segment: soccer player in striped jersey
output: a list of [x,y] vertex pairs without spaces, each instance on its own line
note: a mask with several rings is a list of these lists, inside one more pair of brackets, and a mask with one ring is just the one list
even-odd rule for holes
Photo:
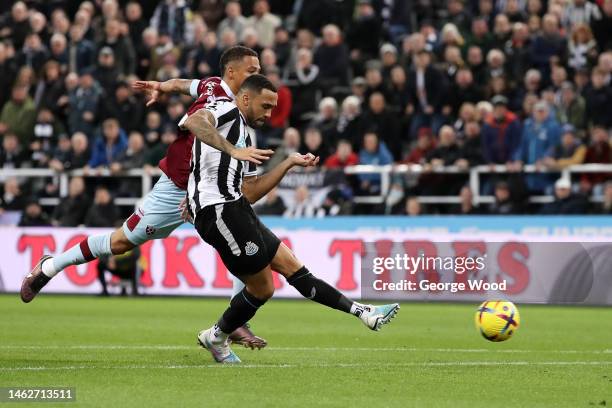
[[[163,174],[149,194],[144,199],[143,203],[125,222],[122,227],[112,232],[88,237],[78,244],[56,257],[44,255],[30,273],[24,278],[21,289],[21,297],[24,302],[30,302],[51,279],[68,266],[89,262],[102,256],[122,254],[150,240],[164,238],[184,222],[181,206],[184,200],[189,174],[193,135],[189,132],[181,130],[177,139],[169,147],[165,157],[160,161],[159,166]],[[163,82],[147,81],[137,81],[133,87],[150,93],[149,105],[157,101],[160,94],[176,92],[192,95],[196,100],[188,111],[195,112],[207,103],[217,100],[231,101],[245,78],[260,71],[259,59],[256,52],[246,47],[236,46],[230,48],[223,53],[220,60],[220,67],[224,78],[214,77],[202,80],[175,79]],[[258,164],[263,160],[267,160],[273,152],[269,150],[261,150],[250,147],[238,148],[232,145],[223,144],[213,138],[210,145],[220,148],[226,148],[225,152],[236,159],[249,161]],[[256,336],[246,326],[238,328],[230,337],[233,342],[253,348],[260,348],[266,345],[266,341]],[[238,279],[234,278],[234,293],[240,292],[245,285]]]
[[312,155],[293,154],[263,176],[257,176],[255,163],[234,158],[223,152],[230,149],[212,145],[209,140],[216,140],[213,135],[218,134],[227,144],[238,147],[252,145],[254,134],[253,127],[261,127],[269,118],[278,101],[275,86],[265,77],[256,73],[244,81],[234,102],[219,100],[189,114],[181,123],[182,127],[193,133],[196,139],[193,146],[192,165],[188,185],[189,207],[193,216],[196,229],[204,241],[215,248],[229,271],[245,283],[245,288],[231,299],[229,307],[214,326],[198,333],[198,340],[203,347],[209,350],[216,361],[222,363],[239,363],[240,359],[232,351],[228,340],[230,333],[250,320],[259,308],[274,294],[272,270],[279,272],[303,296],[326,306],[357,316],[372,330],[378,330],[394,316],[399,308],[398,303],[379,306],[361,304],[350,300],[329,284],[313,276],[286,245],[263,224],[255,214],[251,206],[278,184],[287,172],[294,166],[308,167],[317,165],[319,158]]

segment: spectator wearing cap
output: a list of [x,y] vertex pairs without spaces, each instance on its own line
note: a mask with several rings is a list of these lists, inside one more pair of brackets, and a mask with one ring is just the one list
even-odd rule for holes
[[271,13],[269,4],[267,0],[255,0],[253,7],[253,15],[247,19],[247,26],[253,27],[257,33],[257,36],[259,40],[259,45],[265,48],[269,48],[273,46],[274,40],[274,32],[277,27],[281,25],[282,22],[279,17]]
[[[357,3],[357,8],[355,16],[353,20],[349,25],[346,36],[346,42],[350,50],[350,55],[355,74],[363,74],[363,64],[367,61],[378,57],[379,51],[379,43],[382,32],[382,22],[376,14],[370,0],[359,0]],[[384,51],[380,49],[381,54]]]
[[328,93],[336,86],[343,86],[348,85],[347,67],[349,66],[350,60],[348,48],[342,39],[341,30],[335,25],[329,24],[322,28],[323,37],[323,41],[316,50],[314,56],[314,62],[320,69],[320,76],[322,88]]
[[85,71],[79,79],[79,85],[69,92],[69,103],[68,126],[70,133],[81,132],[87,135],[93,135],[96,116],[99,101],[102,95],[102,90],[94,79],[93,75]]
[[118,120],[114,118],[109,118],[103,121],[101,133],[96,139],[92,150],[91,157],[88,163],[88,168],[97,168],[110,166],[114,159],[120,156],[127,149],[127,138],[124,130],[120,128]]
[[544,165],[555,170],[559,170],[574,165],[583,164],[586,155],[587,149],[576,136],[576,129],[571,125],[565,125],[562,129],[562,135],[560,143],[551,148],[544,160]]
[[588,124],[592,126],[595,125],[608,126],[612,125],[612,115],[610,115],[610,106],[612,103],[612,91],[611,87],[605,85],[606,76],[605,72],[600,68],[596,68],[592,70],[591,79],[591,83],[585,90],[583,94],[586,102],[586,114]]
[[431,56],[429,52],[425,51],[421,51],[417,55],[414,61],[414,66],[411,70],[408,76],[409,89],[411,90],[408,112],[411,116],[410,135],[414,138],[421,127],[431,127],[435,134],[443,124],[442,107],[446,90],[446,84],[443,75],[435,68],[431,64]]
[[485,118],[484,125],[482,131],[483,154],[485,163],[490,164],[505,164],[513,159],[514,155],[521,144],[521,125],[516,115],[508,110],[508,98],[498,95],[493,98],[491,102],[494,106],[492,114]]
[[247,23],[247,19],[242,15],[242,10],[240,2],[236,0],[231,0],[226,3],[225,8],[225,17],[219,24],[217,28],[217,34],[220,38],[225,30],[231,30],[235,33],[237,37],[241,37],[244,29]]
[[[364,134],[362,147],[359,153],[359,164],[368,165],[387,165],[393,163],[393,157],[391,154],[384,141],[381,141],[378,135],[375,131],[368,131]],[[377,174],[361,174],[358,176],[360,183],[360,189],[367,194],[376,194],[380,192],[381,175]]]
[[107,95],[112,95],[120,76],[120,71],[117,65],[115,55],[111,47],[104,47],[100,49],[98,56],[98,62],[95,68],[91,72],[91,74],[105,93]]
[[566,178],[560,178],[555,183],[555,200],[551,203],[544,205],[541,209],[540,214],[545,215],[561,215],[584,214],[588,212],[588,202],[584,196],[572,193],[570,180]]
[[[551,149],[560,143],[561,129],[557,121],[550,113],[550,109],[546,101],[541,100],[535,104],[533,115],[525,121],[523,128],[521,142],[513,157],[517,170],[524,164],[534,164],[537,166],[543,165],[543,160]],[[552,183],[548,175],[536,174],[527,174],[525,180],[528,188],[530,192],[543,192]]]
[[111,118],[117,118],[121,128],[128,132],[138,129],[142,126],[143,114],[144,114],[142,101],[138,100],[134,95],[132,89],[127,82],[120,80],[111,98],[109,94],[103,101],[100,114],[102,119]]
[[574,85],[571,82],[567,81],[561,84],[556,106],[557,120],[561,123],[565,123],[569,124],[575,128],[580,136],[586,128],[586,104],[584,98],[576,92]]

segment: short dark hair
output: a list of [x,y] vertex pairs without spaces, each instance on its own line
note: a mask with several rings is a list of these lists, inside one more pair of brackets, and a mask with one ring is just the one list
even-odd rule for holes
[[265,89],[269,90],[273,92],[277,92],[277,89],[268,78],[263,75],[259,74],[254,74],[245,79],[240,88],[241,92],[248,90],[253,91],[259,94]]
[[242,46],[234,46],[229,48],[223,52],[220,58],[220,70],[222,75],[224,75],[227,68],[228,64],[235,61],[239,61],[248,56],[258,57],[257,52],[250,48]]

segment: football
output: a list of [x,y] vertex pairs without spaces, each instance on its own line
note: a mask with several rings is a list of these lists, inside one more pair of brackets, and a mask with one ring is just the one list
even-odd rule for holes
[[519,311],[513,303],[508,301],[485,301],[479,307],[475,315],[475,321],[476,327],[482,336],[489,341],[498,342],[507,340],[515,334],[520,324],[520,318]]

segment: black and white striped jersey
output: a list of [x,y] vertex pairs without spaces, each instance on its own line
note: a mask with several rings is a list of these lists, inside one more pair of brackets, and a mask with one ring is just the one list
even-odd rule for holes
[[[200,141],[196,137],[192,150],[191,167],[188,185],[189,206],[194,216],[203,208],[210,205],[234,201],[242,197],[241,188],[243,177],[256,175],[256,164],[249,162],[239,161],[224,153]],[[218,100],[208,104],[203,107],[213,114],[216,121],[216,127],[218,131],[227,141],[240,148],[251,146],[255,138],[255,132],[246,122],[235,103],[225,100]]]

